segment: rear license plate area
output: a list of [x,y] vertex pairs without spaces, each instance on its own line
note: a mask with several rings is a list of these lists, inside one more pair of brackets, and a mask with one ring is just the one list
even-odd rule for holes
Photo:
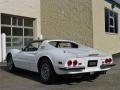
[[98,60],[89,60],[88,63],[88,67],[96,67],[98,63]]

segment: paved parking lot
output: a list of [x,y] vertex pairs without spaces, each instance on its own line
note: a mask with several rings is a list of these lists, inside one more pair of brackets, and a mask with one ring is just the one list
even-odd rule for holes
[[108,72],[107,73],[106,75],[102,75],[96,78],[97,79],[88,78],[90,77],[86,78],[60,78],[58,82],[57,82],[53,85],[48,85],[42,84],[39,80],[39,75],[35,73],[30,72],[21,70],[17,70],[16,73],[12,73],[8,72],[8,71],[5,64],[3,63],[0,64],[0,90],[120,90],[120,55],[119,57],[118,55],[114,57],[115,62],[117,65],[112,69]]

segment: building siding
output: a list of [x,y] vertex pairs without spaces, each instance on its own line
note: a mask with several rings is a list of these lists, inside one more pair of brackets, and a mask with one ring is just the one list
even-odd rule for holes
[[92,4],[91,0],[41,0],[41,6],[40,4],[41,12],[41,26],[43,38],[50,39],[64,39],[73,40],[88,46],[93,47],[93,33],[92,16]]
[[[94,31],[93,35],[94,45],[93,43],[94,48],[95,48],[107,53],[114,54],[120,52],[120,22],[119,24],[120,20],[120,8],[116,7],[113,9],[112,9],[111,4],[107,2],[104,0],[92,0],[93,8],[93,33]],[[117,34],[113,33],[106,33],[105,30],[105,16],[104,9],[107,8],[108,8],[114,11],[118,13],[118,32]]]

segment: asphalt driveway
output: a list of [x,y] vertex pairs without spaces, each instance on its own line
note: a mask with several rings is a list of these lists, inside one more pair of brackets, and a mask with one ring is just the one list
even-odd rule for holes
[[58,79],[58,83],[57,81],[54,85],[46,85],[41,83],[39,77],[39,75],[35,73],[22,70],[17,70],[16,73],[12,73],[8,72],[7,68],[6,67],[5,63],[0,63],[0,90],[120,90],[120,55],[116,55],[114,58],[114,60],[117,65],[112,69],[108,72],[107,73],[106,75],[102,75],[96,78],[88,78],[90,77],[84,78],[62,78]]

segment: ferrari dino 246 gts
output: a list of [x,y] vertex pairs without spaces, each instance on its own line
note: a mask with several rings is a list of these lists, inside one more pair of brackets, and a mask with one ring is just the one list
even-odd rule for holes
[[109,70],[112,66],[114,66],[113,62],[112,55],[108,55],[100,52],[100,51],[94,49],[77,43],[72,41],[66,40],[35,40],[37,41],[33,41],[26,46],[25,48],[21,50],[17,49],[11,49],[8,53],[6,58],[7,62],[8,69],[11,71],[13,71],[17,68],[19,68],[35,72],[38,72],[40,75],[41,81],[45,83],[49,83],[54,81],[56,77],[56,75],[79,75],[87,73],[91,74],[101,72],[105,72]]

